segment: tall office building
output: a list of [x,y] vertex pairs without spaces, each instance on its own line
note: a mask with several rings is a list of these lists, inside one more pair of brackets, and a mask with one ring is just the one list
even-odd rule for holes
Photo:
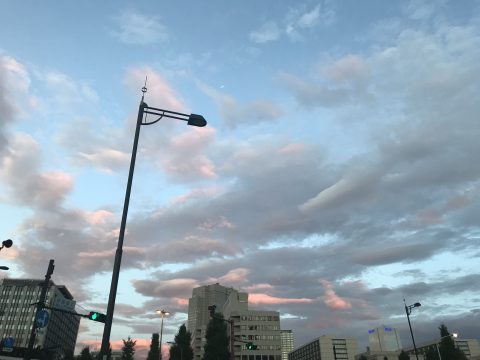
[[[17,348],[27,348],[35,316],[36,308],[33,304],[39,301],[43,280],[27,279],[3,279],[0,285],[0,339],[13,338],[13,346]],[[80,317],[67,313],[48,309],[49,319],[46,326],[38,329],[35,340],[34,348],[50,349],[50,353],[60,354],[74,350],[79,327]],[[62,285],[56,285],[50,280],[46,298],[46,306],[68,311],[75,312],[75,301],[66,287]]]
[[345,338],[328,335],[324,335],[308,343],[303,345],[288,354],[288,360],[354,360],[357,352],[358,344],[356,339],[352,338]]
[[402,348],[400,337],[396,328],[382,326],[368,331],[369,335],[369,348],[370,352],[392,352],[401,350]]
[[294,350],[294,339],[292,330],[281,330],[280,336],[281,336],[282,357],[282,360],[288,360],[288,353]]
[[[192,335],[192,346],[194,353],[194,360],[201,360],[204,352],[206,329],[210,319],[209,306],[216,305],[216,313],[221,313],[228,322],[229,337],[233,340],[231,346],[235,360],[281,360],[281,345],[279,312],[272,311],[248,310],[248,294],[222,286],[218,283],[193,289],[192,296],[189,300],[188,319],[187,327]],[[256,350],[250,350],[245,346],[249,341],[256,346]]]

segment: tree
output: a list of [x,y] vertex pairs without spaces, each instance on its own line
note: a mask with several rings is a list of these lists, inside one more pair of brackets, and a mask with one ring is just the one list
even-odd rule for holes
[[227,327],[222,314],[216,314],[210,321],[207,326],[206,339],[206,343],[204,347],[204,355],[203,360],[229,360],[230,356],[229,351],[229,338],[227,335]]
[[122,339],[124,346],[123,344],[122,351],[122,355],[121,359],[124,360],[134,360],[134,356],[135,350],[136,341],[132,340],[129,335],[127,340]]
[[150,349],[148,353],[147,360],[160,360],[159,340],[159,334],[157,333],[153,333],[152,336],[151,344],[150,345]]
[[408,354],[403,350],[402,350],[399,355],[399,360],[410,360],[410,358]]
[[66,350],[63,357],[63,360],[73,360],[75,359],[74,354],[75,353],[71,350]]
[[442,359],[457,360],[463,360],[467,358],[462,351],[455,346],[455,343],[447,328],[444,324],[441,324],[440,328],[439,326],[441,341],[439,347],[439,349]]
[[430,348],[426,354],[425,359],[428,360],[439,360],[438,351],[437,352],[436,348]]
[[177,335],[176,333],[174,340],[174,344],[170,348],[170,360],[193,360],[193,350],[191,347],[191,333],[186,330],[185,324],[182,324],[179,329]]
[[362,354],[361,356],[360,354],[359,360],[368,360],[366,356]]
[[92,355],[88,346],[86,347],[84,347],[80,353],[78,360],[94,360],[94,359]]

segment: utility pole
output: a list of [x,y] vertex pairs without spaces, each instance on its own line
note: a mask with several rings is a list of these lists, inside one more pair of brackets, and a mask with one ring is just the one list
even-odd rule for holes
[[25,355],[24,360],[30,360],[32,355],[33,345],[34,345],[37,326],[37,314],[44,308],[46,295],[50,281],[52,275],[54,270],[54,259],[50,259],[48,267],[47,272],[45,276],[45,280],[42,286],[40,298],[37,304],[34,321],[32,328],[27,350]]

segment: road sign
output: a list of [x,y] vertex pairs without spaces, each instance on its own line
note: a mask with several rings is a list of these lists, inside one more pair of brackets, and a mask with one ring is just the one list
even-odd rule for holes
[[38,328],[42,328],[47,326],[49,321],[49,314],[47,310],[43,309],[44,310],[41,310],[37,313],[35,321]]
[[11,352],[13,351],[14,339],[13,337],[8,337],[3,340],[3,349],[1,349],[5,352]]

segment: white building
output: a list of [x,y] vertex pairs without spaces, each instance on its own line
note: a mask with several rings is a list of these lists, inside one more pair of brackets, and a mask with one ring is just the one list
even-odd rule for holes
[[294,338],[292,330],[281,330],[280,334],[281,338],[282,356],[282,360],[288,360],[288,353],[294,350]]
[[357,339],[351,338],[346,338],[330,335],[324,335],[308,343],[303,345],[288,354],[288,360],[355,360],[355,356],[357,352],[358,346]]
[[375,328],[368,331],[369,335],[369,349],[371,353],[380,352],[393,352],[400,351],[402,348],[401,340],[397,328],[388,327],[383,325],[383,326]]
[[[35,316],[36,308],[33,304],[39,301],[43,280],[33,279],[3,279],[0,285],[0,339],[13,338],[15,348],[27,348]],[[38,329],[35,340],[34,348],[48,349],[50,353],[60,355],[69,351],[74,351],[80,320],[79,316],[59,311],[47,310],[49,314],[48,324],[42,328]],[[46,297],[46,306],[58,308],[75,313],[75,301],[66,287],[62,285],[55,285],[51,280]]]
[[[281,360],[281,342],[279,313],[274,311],[248,310],[248,294],[222,286],[218,283],[193,289],[192,296],[189,301],[187,329],[192,333],[192,346],[194,353],[194,360],[201,360],[203,356],[207,326],[211,318],[208,307],[212,305],[216,305],[216,313],[221,313],[228,322],[229,336],[235,341],[231,343],[235,360]],[[249,350],[245,345],[250,342],[256,346],[256,350]]]
[[[463,351],[468,359],[472,359],[476,357],[480,357],[480,343],[478,339],[463,339],[455,338],[454,341],[456,347]],[[417,347],[419,357],[424,355],[428,353],[431,349],[437,352],[437,346],[440,346],[441,339],[434,340],[418,344]],[[409,347],[411,348],[405,349],[406,352],[412,355],[415,353],[413,347]]]

